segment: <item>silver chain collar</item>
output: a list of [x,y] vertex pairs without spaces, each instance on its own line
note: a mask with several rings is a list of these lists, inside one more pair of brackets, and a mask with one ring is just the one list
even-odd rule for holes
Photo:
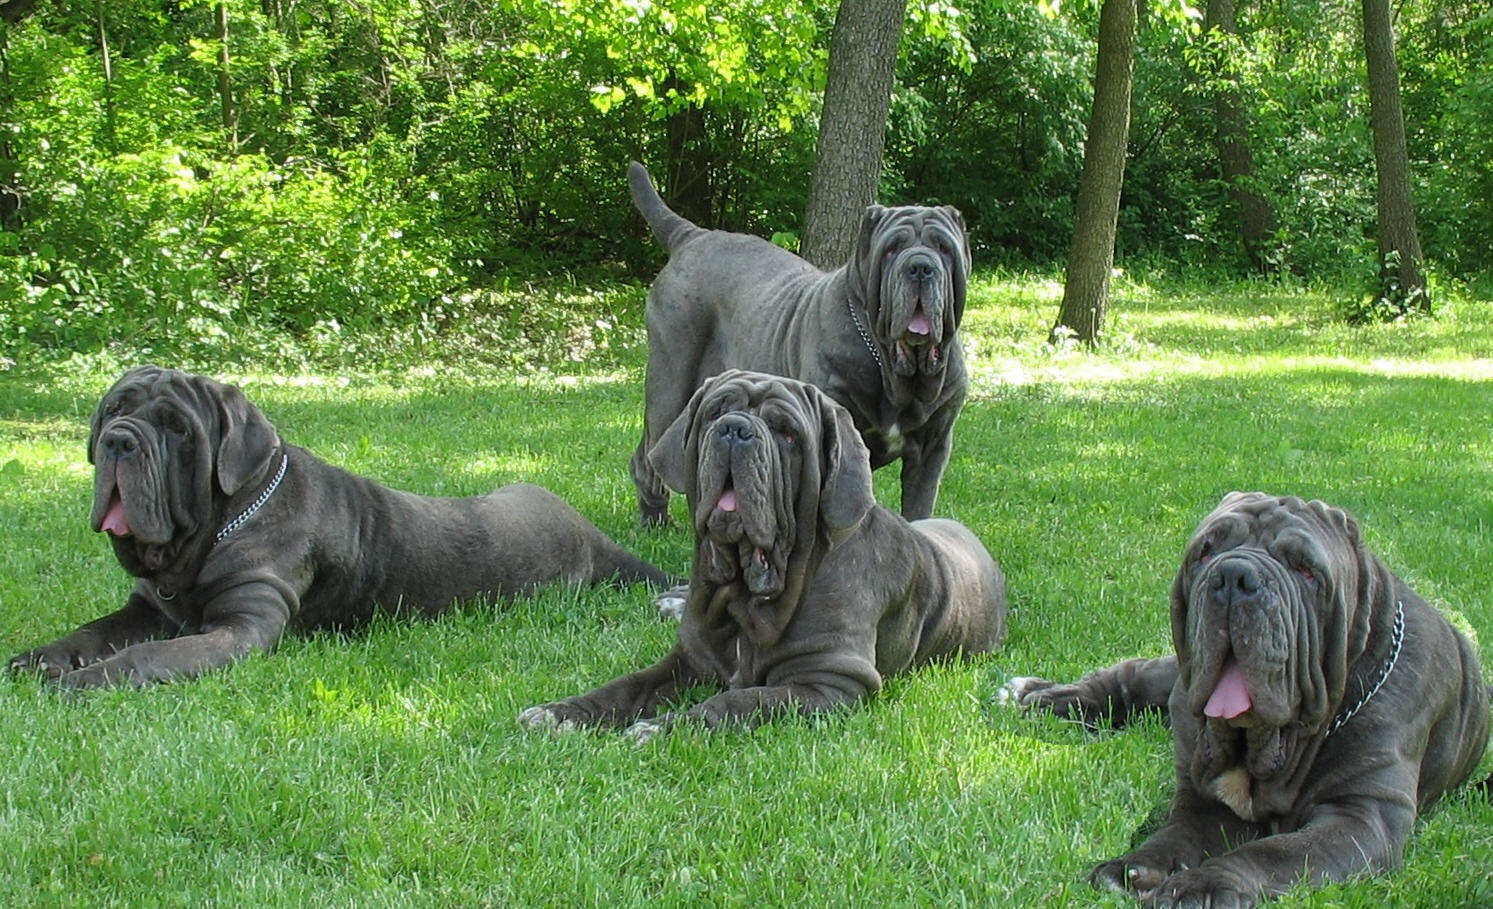
[[255,513],[263,507],[278,487],[285,475],[288,467],[288,454],[282,454],[282,459],[278,472],[268,486],[253,503],[248,506],[244,511],[221,527],[217,532],[214,543],[218,543],[253,517]]
[[1405,626],[1405,615],[1402,601],[1397,601],[1397,610],[1392,631],[1391,652],[1376,681],[1356,703],[1338,714],[1325,734],[1330,735],[1344,725],[1365,706],[1380,689],[1396,666],[1404,640]]
[[874,359],[879,369],[884,370],[882,358],[869,333],[863,326],[861,322],[849,295],[846,296],[847,309],[857,332]]

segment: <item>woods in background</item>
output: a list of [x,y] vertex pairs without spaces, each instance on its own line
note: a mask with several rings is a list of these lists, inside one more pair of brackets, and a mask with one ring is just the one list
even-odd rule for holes
[[[359,328],[422,317],[443,294],[499,273],[540,274],[596,269],[647,275],[657,255],[626,199],[622,172],[629,157],[647,162],[678,209],[702,223],[761,234],[796,247],[808,201],[836,4],[770,0],[683,4],[430,0],[6,1],[0,3],[0,343],[84,347],[168,321],[207,333],[249,316],[301,331],[330,319]],[[1142,3],[1137,18],[1125,172],[1115,229],[1114,262],[1343,282],[1349,297],[1371,286],[1380,269],[1380,215],[1361,9],[1352,0],[1241,0],[1203,10]],[[1093,97],[1100,4],[1026,0],[910,3],[902,30],[879,180],[881,202],[953,203],[966,215],[978,265],[1065,266],[1075,233],[1074,208]],[[1493,267],[1493,13],[1472,0],[1408,0],[1392,10],[1410,180],[1425,268],[1435,275],[1482,282]]]

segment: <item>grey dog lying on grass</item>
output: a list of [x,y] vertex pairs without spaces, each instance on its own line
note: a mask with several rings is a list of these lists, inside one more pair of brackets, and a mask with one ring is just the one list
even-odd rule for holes
[[[706,724],[755,723],[777,712],[815,713],[852,704],[881,689],[883,677],[949,654],[991,651],[1004,641],[1006,608],[1005,577],[979,540],[963,524],[931,518],[910,523],[874,502],[868,453],[846,410],[817,388],[794,380],[731,369],[703,384],[649,453],[664,480],[687,496],[695,533],[693,566],[676,645],[660,662],[586,694],[527,709],[518,719],[529,728],[624,727],[639,742],[680,719]],[[658,715],[665,703],[697,681],[727,689],[680,713]]]
[[1249,907],[1303,879],[1317,883],[1396,868],[1418,813],[1473,772],[1489,740],[1489,699],[1474,646],[1363,546],[1355,520],[1321,501],[1233,492],[1196,529],[1171,590],[1171,619],[1175,656],[1123,662],[1066,685],[1018,677],[1002,691],[1007,699],[1076,719],[1120,725],[1139,711],[1166,707],[1174,738],[1177,789],[1165,824],[1132,852],[1097,866],[1090,879],[1099,887],[1132,890],[1154,907]]
[[553,582],[590,584],[612,579],[665,586],[675,579],[619,547],[559,497],[534,485],[515,484],[475,498],[433,498],[392,490],[327,464],[301,448],[286,443],[264,415],[236,388],[196,375],[148,366],[129,371],[104,395],[93,416],[88,451],[96,472],[91,527],[109,533],[119,563],[139,580],[123,608],[47,645],[14,657],[11,669],[38,671],[66,685],[140,684],[196,675],[277,643],[285,629],[348,628],[365,622],[378,611],[433,615],[454,602],[482,596],[510,597]]

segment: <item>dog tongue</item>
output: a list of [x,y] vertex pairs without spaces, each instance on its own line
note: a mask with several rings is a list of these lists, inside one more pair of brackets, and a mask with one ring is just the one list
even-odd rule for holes
[[1217,718],[1232,719],[1248,711],[1252,706],[1252,701],[1247,688],[1242,668],[1234,659],[1230,658],[1224,668],[1217,685],[1204,708],[1205,715]]
[[131,530],[125,513],[123,500],[116,496],[113,500],[102,522],[100,529],[119,537],[130,536]]
[[918,335],[928,335],[931,331],[931,324],[925,312],[920,306],[915,312],[907,327],[910,333]]
[[720,497],[717,504],[717,508],[724,512],[736,512],[738,505],[738,499],[735,490],[726,490]]

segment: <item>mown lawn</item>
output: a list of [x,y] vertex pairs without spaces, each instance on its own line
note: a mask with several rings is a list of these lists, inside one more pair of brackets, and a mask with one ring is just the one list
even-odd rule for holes
[[[1118,853],[1170,790],[1170,743],[1158,723],[1104,735],[993,707],[993,691],[1013,673],[1067,677],[1126,656],[1162,654],[1168,646],[1166,592],[1185,537],[1227,490],[1244,488],[1323,498],[1357,514],[1374,549],[1493,654],[1493,304],[1463,300],[1436,321],[1358,329],[1339,324],[1329,297],[1250,284],[1221,288],[1119,284],[1109,345],[1095,355],[1042,344],[1061,289],[1031,276],[987,276],[976,284],[965,326],[974,384],[938,509],[971,525],[1005,567],[1013,596],[1009,642],[1000,654],[899,677],[865,708],[823,719],[778,721],[751,732],[683,730],[641,748],[602,733],[553,738],[521,732],[514,719],[522,707],[581,691],[661,655],[673,630],[652,615],[647,589],[551,590],[507,607],[473,604],[439,620],[301,640],[201,680],[151,689],[62,694],[27,678],[0,679],[0,903],[53,906],[1126,906],[1130,900],[1089,890],[1088,868]],[[557,491],[623,543],[671,570],[687,571],[686,530],[639,530],[626,465],[641,424],[643,351],[624,342],[539,369],[433,355],[416,368],[338,374],[262,366],[217,374],[242,385],[287,437],[333,462],[401,488],[451,496],[527,479]],[[120,604],[129,584],[86,522],[91,485],[83,450],[88,412],[128,357],[0,373],[0,647],[7,654],[44,642]],[[1493,805],[1461,791],[1422,821],[1399,874],[1287,896],[1279,906],[1493,906]],[[877,475],[881,501],[897,502],[895,469]]]

